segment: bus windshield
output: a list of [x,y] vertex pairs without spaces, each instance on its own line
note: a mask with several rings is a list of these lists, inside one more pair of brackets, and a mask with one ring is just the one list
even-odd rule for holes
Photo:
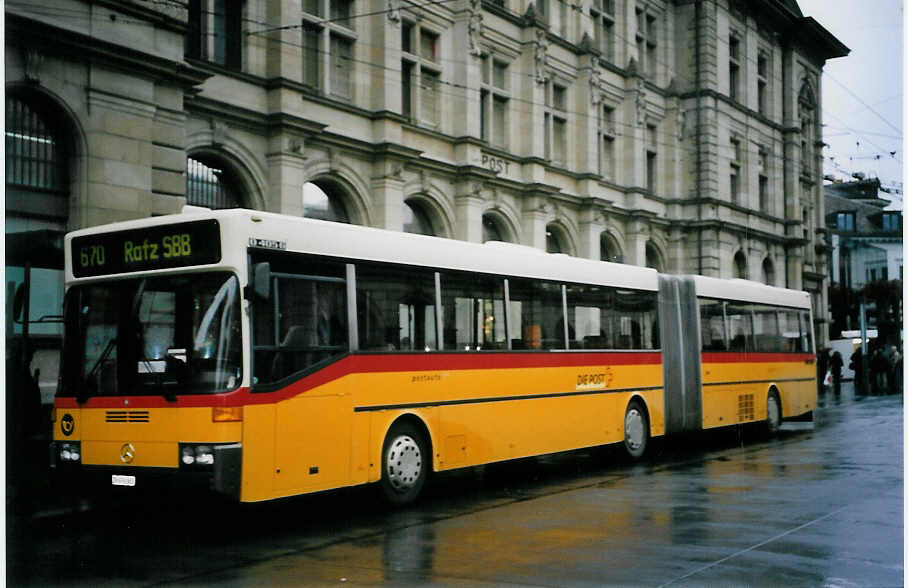
[[72,287],[67,294],[65,318],[64,381],[59,394],[84,399],[93,396],[141,395],[162,395],[172,400],[179,394],[215,393],[234,389],[240,384],[242,373],[242,342],[240,322],[240,290],[236,276],[224,272],[135,279]]

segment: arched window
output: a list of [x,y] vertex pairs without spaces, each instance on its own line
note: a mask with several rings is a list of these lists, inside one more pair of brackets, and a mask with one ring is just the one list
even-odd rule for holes
[[646,267],[655,269],[659,272],[663,272],[663,264],[662,257],[655,245],[648,241],[645,247],[646,263]]
[[230,168],[217,158],[201,155],[196,155],[187,158],[187,179],[186,192],[187,204],[215,209],[225,209],[242,207],[242,191],[240,182]]
[[28,100],[22,96],[14,94],[6,97],[5,143],[6,189],[6,232],[18,232],[35,229],[52,229],[65,230],[69,207],[69,170],[71,135],[71,126],[50,104],[43,104],[41,100]]
[[562,229],[553,223],[546,226],[546,251],[549,253],[569,253],[567,241]]
[[492,215],[488,214],[483,214],[482,219],[483,233],[482,242],[495,241],[506,241],[503,235],[499,221]]
[[351,223],[344,201],[343,193],[334,183],[325,181],[306,182],[303,187],[303,198],[304,216],[312,218],[336,222]]
[[746,256],[740,250],[735,254],[734,261],[734,277],[736,278],[747,279],[748,276]]
[[775,285],[775,279],[776,281],[774,265],[770,258],[768,257],[763,261],[762,268],[762,277],[765,284],[771,285]]
[[623,257],[620,249],[614,238],[604,231],[600,236],[600,260],[617,263],[623,263]]
[[412,199],[404,202],[403,211],[403,228],[404,232],[433,236],[437,234],[430,217],[424,205]]
[[[17,289],[29,281],[28,312],[28,330],[30,336],[47,337],[36,349],[35,362],[45,361],[38,357],[53,357],[52,342],[62,336],[62,323],[52,320],[39,319],[61,315],[64,293],[62,234],[67,228],[70,192],[70,173],[75,133],[72,124],[59,107],[40,95],[13,89],[6,95],[5,142],[5,209],[6,251],[3,283],[7,297],[7,342],[24,334],[24,324],[12,315],[12,305]],[[39,384],[42,390],[54,386],[56,369],[45,369]],[[55,366],[60,362],[57,357],[51,360]]]

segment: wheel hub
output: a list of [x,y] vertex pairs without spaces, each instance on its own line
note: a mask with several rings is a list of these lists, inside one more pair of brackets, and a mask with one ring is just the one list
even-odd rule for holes
[[642,446],[644,437],[644,422],[642,414],[636,409],[632,409],[627,412],[625,419],[625,439],[628,446],[634,450],[638,449]]
[[387,472],[387,478],[392,487],[399,491],[405,491],[413,487],[419,479],[422,469],[422,456],[418,445],[414,439],[407,435],[402,435],[395,438],[389,446],[386,454]]
[[779,428],[781,419],[780,418],[778,401],[774,395],[770,395],[767,401],[767,416],[770,426],[773,430]]

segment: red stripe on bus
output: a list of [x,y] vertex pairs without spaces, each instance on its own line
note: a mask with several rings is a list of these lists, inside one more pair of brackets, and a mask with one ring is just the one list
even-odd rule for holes
[[[605,365],[657,365],[661,363],[661,352],[653,352],[601,353],[574,352],[526,353],[499,353],[381,354],[362,354],[350,355],[286,386],[271,392],[251,392],[249,388],[241,388],[228,393],[178,396],[177,402],[171,402],[160,396],[136,396],[92,397],[80,408],[108,408],[129,409],[226,406],[274,403],[306,392],[312,389],[351,374],[453,370],[474,370],[573,367]],[[57,397],[54,402],[57,408],[80,409],[75,397]]]
[[701,363],[705,364],[710,363],[786,363],[813,361],[817,358],[813,354],[799,353],[748,352],[703,352],[701,359]]

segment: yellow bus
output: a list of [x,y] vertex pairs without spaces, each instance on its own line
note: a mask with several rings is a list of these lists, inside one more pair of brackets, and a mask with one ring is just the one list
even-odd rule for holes
[[817,401],[809,295],[746,281],[657,274],[656,270],[544,253],[528,247],[502,243],[478,244],[253,211],[188,209],[182,214],[127,222],[77,231],[65,237],[64,366],[55,402],[52,456],[64,481],[130,488],[198,484],[246,503],[375,482],[389,501],[400,505],[415,500],[430,473],[605,444],[622,444],[633,458],[643,456],[651,437],[759,421],[775,430],[783,419],[809,416]]

